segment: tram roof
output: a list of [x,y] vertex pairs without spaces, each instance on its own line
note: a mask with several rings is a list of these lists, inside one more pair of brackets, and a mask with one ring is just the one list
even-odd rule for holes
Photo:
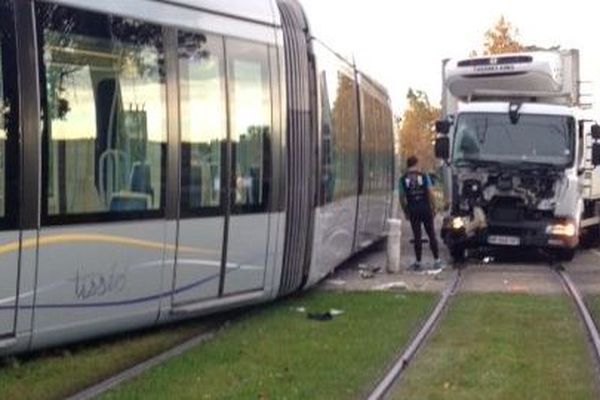
[[273,25],[280,25],[280,19],[275,0],[182,0],[167,0],[168,3],[177,4],[230,16],[250,20],[261,23]]

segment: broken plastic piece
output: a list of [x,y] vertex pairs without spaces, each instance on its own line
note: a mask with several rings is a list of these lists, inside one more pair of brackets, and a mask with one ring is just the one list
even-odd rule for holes
[[440,274],[443,270],[443,268],[440,268],[436,269],[432,269],[424,271],[424,274],[427,275],[431,275],[436,276]]
[[392,282],[379,285],[374,287],[375,290],[379,290],[383,291],[388,290],[399,290],[401,291],[408,290],[408,285],[403,281],[398,281],[396,282]]

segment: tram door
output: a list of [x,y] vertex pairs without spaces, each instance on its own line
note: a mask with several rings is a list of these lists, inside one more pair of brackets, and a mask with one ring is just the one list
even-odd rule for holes
[[0,210],[0,337],[14,334],[15,328],[19,266],[20,236],[18,228],[18,193],[19,171],[18,136],[18,92],[15,60],[16,58],[13,14],[11,2],[4,0],[0,0],[0,59]]
[[267,254],[269,223],[268,204],[271,171],[270,143],[272,120],[271,80],[269,62],[269,48],[265,45],[238,40],[227,39],[227,71],[229,95],[231,155],[230,207],[231,213],[228,226],[227,247],[227,260],[223,275],[222,295],[232,295],[261,290],[264,286]]
[[178,35],[179,51],[179,78],[181,149],[181,195],[178,245],[173,292],[173,305],[177,306],[216,298],[219,294],[225,221],[225,191],[227,124],[224,48],[222,36],[180,31]]
[[267,208],[270,158],[269,154],[272,119],[270,82],[269,51],[267,46],[205,34],[179,31],[179,85],[181,124],[181,200],[177,255],[172,302],[175,306],[263,289],[265,280],[269,219]]

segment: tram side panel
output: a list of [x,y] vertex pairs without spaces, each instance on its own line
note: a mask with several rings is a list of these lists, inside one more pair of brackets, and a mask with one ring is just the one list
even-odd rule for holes
[[318,205],[315,215],[314,243],[311,270],[308,284],[313,284],[320,280],[351,255],[353,246],[357,205],[356,197],[358,188],[358,147],[359,123],[354,72],[352,66],[332,53],[322,45],[315,43],[315,50],[317,61],[320,124],[319,129],[319,159],[320,167]]
[[371,243],[380,240],[385,234],[387,227],[387,219],[391,216],[393,185],[393,168],[394,164],[393,149],[393,122],[391,109],[387,95],[380,91],[377,96],[373,96],[370,100],[371,105],[369,111],[365,116],[365,125],[370,125],[375,144],[371,154],[371,159],[368,175],[364,175],[363,179],[369,183],[369,211],[365,231]]
[[15,32],[14,10],[11,3],[4,1],[0,3],[0,18],[2,22],[0,29],[0,177],[0,269],[1,273],[0,284],[0,341],[5,338],[12,338],[16,330],[17,291],[20,265],[19,198],[19,167],[20,163],[19,150],[19,110],[18,79],[16,63],[17,43]]
[[42,148],[42,226],[39,232],[37,278],[33,346],[53,344],[152,323],[155,319],[161,293],[161,276],[165,246],[165,170],[167,131],[166,90],[161,60],[164,56],[162,28],[157,25],[46,3],[35,3],[40,60],[40,83],[44,121]]
[[359,210],[357,218],[356,237],[356,250],[363,249],[382,238],[385,232],[386,222],[391,210],[391,201],[393,165],[393,133],[391,111],[388,97],[384,89],[379,87],[362,74],[359,74],[360,82],[361,134],[361,158],[359,198]]

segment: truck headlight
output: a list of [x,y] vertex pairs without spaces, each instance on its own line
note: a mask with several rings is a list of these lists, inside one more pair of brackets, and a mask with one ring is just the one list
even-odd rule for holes
[[574,223],[570,221],[566,221],[564,222],[552,224],[547,226],[546,231],[547,234],[557,236],[573,237],[577,234],[576,227]]
[[463,217],[454,217],[451,221],[450,225],[453,230],[459,230],[465,228],[466,224],[466,219]]

